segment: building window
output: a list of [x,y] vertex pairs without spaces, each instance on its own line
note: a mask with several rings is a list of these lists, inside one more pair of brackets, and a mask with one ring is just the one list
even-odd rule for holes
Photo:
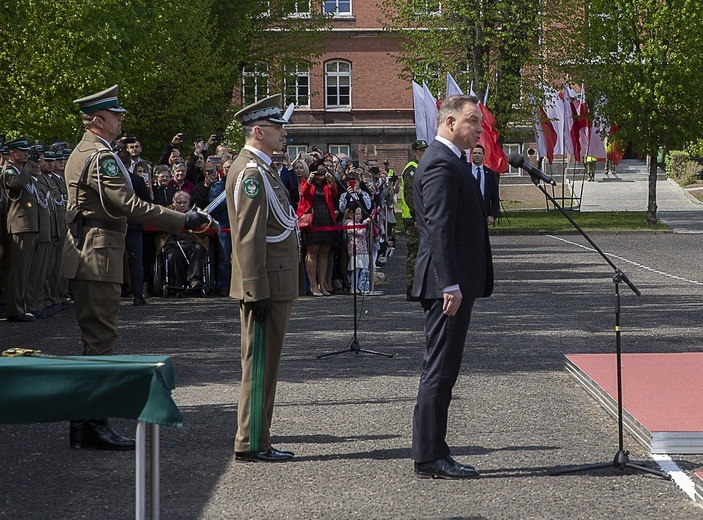
[[269,77],[267,64],[260,62],[244,67],[242,73],[242,106],[247,106],[265,98],[268,97],[268,89]]
[[328,147],[328,153],[335,155],[344,154],[348,157],[350,157],[350,149],[351,149],[350,145],[344,144],[329,144]]
[[[522,148],[521,144],[517,143],[503,143],[503,150],[506,156],[511,154],[515,152],[522,153]],[[509,164],[509,169],[507,173],[509,174],[513,174],[517,175],[521,174],[520,169],[513,166]]]
[[335,16],[340,15],[352,15],[351,6],[351,0],[325,0],[325,13],[333,13]]
[[297,107],[310,107],[310,77],[309,66],[306,64],[298,64],[296,65],[287,65],[285,68],[284,86],[285,90],[285,105],[292,103]]
[[412,0],[413,12],[417,15],[437,15],[441,14],[441,2],[437,0]]
[[303,144],[296,144],[292,145],[287,145],[287,153],[291,161],[295,160],[298,154],[303,154],[307,153],[307,145]]
[[344,61],[332,61],[325,64],[326,98],[326,108],[351,108],[351,63]]

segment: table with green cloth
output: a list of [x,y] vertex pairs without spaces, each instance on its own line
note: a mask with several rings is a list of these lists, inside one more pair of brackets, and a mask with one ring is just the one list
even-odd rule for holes
[[146,478],[145,473],[146,422],[151,424],[151,518],[159,518],[159,425],[178,427],[183,425],[183,416],[170,395],[176,383],[170,356],[86,356],[66,357],[33,355],[17,357],[0,357],[0,380],[2,384],[0,395],[0,423],[26,423],[109,417],[118,417],[137,420],[136,451],[136,519],[145,519]]

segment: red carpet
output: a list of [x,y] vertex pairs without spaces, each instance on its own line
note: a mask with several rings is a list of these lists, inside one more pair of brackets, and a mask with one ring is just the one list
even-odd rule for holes
[[[703,374],[703,353],[677,353],[673,354],[622,354],[622,377],[624,421],[627,430],[655,454],[686,454],[703,453],[703,395],[699,390]],[[607,410],[617,418],[617,389],[616,354],[568,354],[566,368]]]

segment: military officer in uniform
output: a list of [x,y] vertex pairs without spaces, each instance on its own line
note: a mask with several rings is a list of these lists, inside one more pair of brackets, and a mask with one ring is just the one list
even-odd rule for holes
[[33,180],[38,208],[39,222],[34,251],[29,272],[29,280],[27,300],[27,309],[35,318],[44,319],[51,316],[45,307],[45,297],[47,293],[47,286],[46,279],[51,251],[52,238],[56,233],[56,225],[52,194],[46,175],[53,169],[53,152],[44,151],[43,145],[34,145],[34,152],[39,162],[39,168],[33,171]]
[[235,459],[240,462],[281,462],[294,457],[292,452],[278,450],[271,445],[270,430],[282,346],[292,308],[292,301],[298,296],[298,268],[299,248],[295,212],[290,203],[288,191],[273,166],[271,156],[284,148],[287,134],[283,125],[287,123],[280,111],[281,95],[275,95],[244,108],[235,115],[243,127],[246,144],[230,168],[226,182],[227,201],[232,243],[232,267],[230,296],[240,300],[242,377],[238,411],[238,425],[235,441]]
[[414,279],[415,262],[419,245],[419,239],[415,220],[413,196],[413,181],[415,172],[418,166],[419,161],[428,145],[425,140],[417,140],[411,144],[412,160],[407,163],[403,171],[401,180],[402,184],[402,216],[406,238],[407,251],[406,272],[407,291],[406,296],[408,300],[415,300],[411,293]]
[[39,223],[39,217],[35,186],[32,174],[38,166],[35,162],[28,162],[30,148],[26,138],[18,138],[6,143],[9,153],[9,159],[3,168],[3,190],[9,202],[7,225],[8,231],[11,235],[9,271],[6,304],[7,321],[30,322],[35,320],[34,316],[28,312],[26,307],[29,283],[29,271],[34,252]]
[[55,159],[51,173],[46,177],[51,189],[54,209],[56,217],[56,236],[52,238],[52,256],[47,274],[48,292],[48,298],[47,303],[53,312],[59,311],[67,308],[65,297],[67,289],[64,279],[60,278],[60,268],[63,242],[66,236],[65,212],[67,200],[67,192],[63,174],[65,166],[63,151],[59,149],[54,151]]
[[[113,152],[111,144],[122,132],[122,123],[126,110],[119,105],[117,85],[96,94],[77,100],[85,133],[69,157],[64,171],[69,200],[67,210],[71,223],[63,248],[61,275],[69,280],[74,299],[77,318],[81,331],[85,355],[108,355],[113,353],[117,334],[117,321],[123,275],[123,263],[127,218],[174,233],[180,232],[182,228],[196,229],[208,221],[207,214],[192,212],[184,214],[145,202],[136,197],[125,168]],[[71,448],[92,447],[102,449],[134,449],[134,441],[124,437],[111,429],[106,419],[72,420],[70,433]]]

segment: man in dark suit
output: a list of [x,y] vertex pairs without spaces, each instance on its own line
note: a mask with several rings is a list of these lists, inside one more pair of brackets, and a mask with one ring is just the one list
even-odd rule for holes
[[479,473],[471,466],[460,464],[452,458],[446,441],[447,417],[453,387],[458,376],[474,298],[490,296],[493,285],[493,272],[485,209],[479,185],[461,151],[475,147],[482,131],[478,98],[460,95],[447,98],[439,109],[437,136],[424,153],[414,177],[413,191],[420,242],[416,265],[412,295],[420,299],[425,315],[426,349],[413,421],[412,457],[415,462],[415,474],[421,478],[465,479],[478,477]]
[[482,193],[487,215],[487,221],[488,225],[494,225],[496,219],[499,215],[500,206],[498,176],[494,171],[483,164],[485,155],[485,150],[482,145],[478,144],[472,149],[472,169],[474,176],[478,181],[481,188]]

